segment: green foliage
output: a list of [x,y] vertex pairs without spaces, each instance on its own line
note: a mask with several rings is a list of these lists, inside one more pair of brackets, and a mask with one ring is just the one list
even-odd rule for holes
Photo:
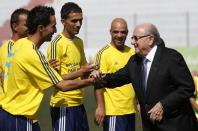
[[183,56],[188,66],[191,70],[194,69],[198,69],[198,47],[190,47],[188,48],[177,48],[177,49]]

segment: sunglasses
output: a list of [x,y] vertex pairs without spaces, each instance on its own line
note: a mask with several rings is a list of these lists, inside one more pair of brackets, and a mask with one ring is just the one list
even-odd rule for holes
[[144,38],[145,37],[152,36],[150,35],[145,35],[141,36],[133,36],[132,35],[131,40],[139,41],[137,40]]

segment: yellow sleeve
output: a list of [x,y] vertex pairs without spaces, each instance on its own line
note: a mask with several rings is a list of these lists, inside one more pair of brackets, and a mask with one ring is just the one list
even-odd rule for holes
[[105,58],[105,54],[104,54],[100,52],[98,52],[94,59],[94,64],[98,64],[101,72],[104,73],[108,73],[107,70],[107,60],[106,62],[107,58]]
[[193,78],[195,86],[195,89],[197,92],[198,88],[198,77],[196,76],[193,77]]
[[4,73],[3,75],[5,68],[5,63],[7,58],[8,52],[8,43],[3,43],[3,44],[0,48],[0,86],[2,86],[3,77]]
[[48,46],[47,53],[47,57],[48,61],[52,59],[56,59],[58,61],[59,65],[57,68],[59,70],[60,70],[60,66],[61,58],[63,54],[62,55],[63,51],[62,50],[61,41],[57,41],[53,40]]
[[81,65],[85,65],[87,62],[85,54],[84,49],[83,41],[80,39],[79,38],[80,43],[81,53],[82,58],[81,61]]
[[6,52],[8,52],[7,47],[7,43],[4,43],[0,48],[0,66],[3,71],[3,64],[5,64],[5,60],[7,56],[8,53]]
[[2,47],[0,47],[0,72],[2,72]]
[[[27,71],[29,75],[31,80],[29,81],[33,81],[37,86],[39,88],[42,90],[43,90],[57,84],[58,82],[62,80],[61,76],[50,66],[45,57],[39,50],[36,50],[35,53],[34,58],[31,59],[32,54],[28,57],[30,58],[26,57],[26,59],[23,63],[22,61],[21,63],[24,67],[26,71]],[[27,64],[24,63],[27,61]]]

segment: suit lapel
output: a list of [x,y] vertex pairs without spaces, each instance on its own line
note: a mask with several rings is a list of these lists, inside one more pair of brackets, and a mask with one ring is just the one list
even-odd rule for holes
[[135,68],[134,73],[135,71],[135,78],[134,76],[135,80],[134,78],[135,84],[135,86],[134,89],[135,87],[138,94],[137,96],[141,96],[138,98],[140,99],[144,98],[144,92],[142,88],[142,80],[141,82],[142,78],[141,69],[142,71],[141,66],[142,58],[136,55],[135,59],[136,57],[135,61],[136,65],[135,63]]
[[159,66],[160,62],[161,52],[162,48],[160,47],[158,47],[155,54],[152,64],[150,69],[149,74],[147,81],[147,86],[146,97],[147,99],[152,89],[152,85],[155,80],[157,80],[157,73],[159,70]]

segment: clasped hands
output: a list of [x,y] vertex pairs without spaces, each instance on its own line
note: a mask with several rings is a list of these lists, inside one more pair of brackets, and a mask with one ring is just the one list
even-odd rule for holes
[[[102,80],[102,75],[100,71],[99,70],[99,66],[96,64],[90,63],[88,63],[80,67],[77,71],[78,75],[77,76],[82,78],[84,79],[89,78],[93,78],[93,83],[97,82],[101,80]],[[52,60],[49,60],[50,65],[56,70],[58,71],[58,68],[60,65],[59,61],[55,59],[50,59]]]
[[99,69],[98,65],[94,64],[86,64],[82,66],[79,70],[80,73],[81,71],[81,76],[84,76],[84,78],[92,78],[96,81],[95,82],[101,81],[103,77],[103,76]]
[[159,122],[162,120],[164,113],[163,107],[161,103],[162,102],[158,102],[155,106],[148,111],[149,116],[149,120],[150,119],[152,123]]
[[[162,105],[161,102],[157,102],[155,106],[148,111],[149,116],[149,120],[150,119],[152,123],[159,122],[162,120],[164,114],[164,110]],[[102,80],[105,76],[105,75],[100,72],[98,68],[96,70],[96,68],[89,74],[89,78],[94,78],[94,80],[96,83]]]

